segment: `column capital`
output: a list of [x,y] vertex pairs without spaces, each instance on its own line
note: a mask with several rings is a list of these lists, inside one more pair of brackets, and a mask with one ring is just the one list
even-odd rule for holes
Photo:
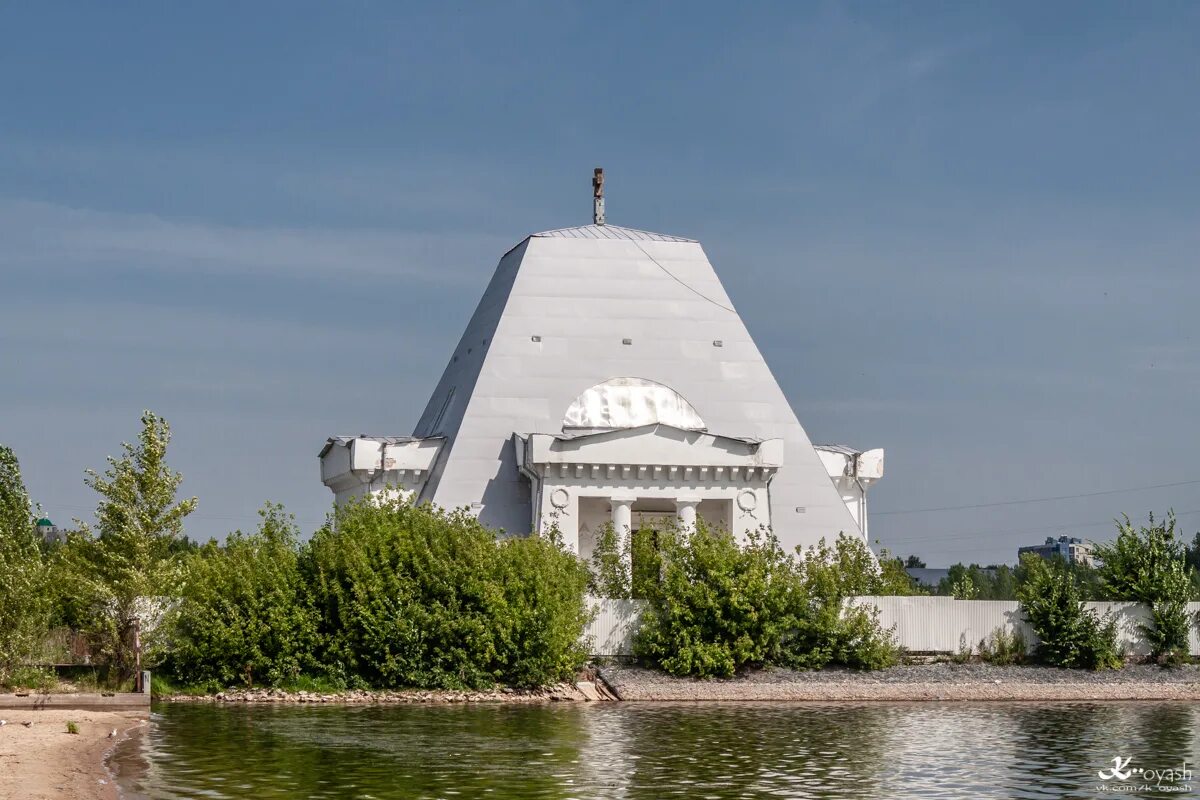
[[611,505],[612,504],[624,504],[631,505],[637,501],[637,497],[633,495],[613,495],[608,498]]
[[701,502],[701,498],[693,496],[684,496],[675,498],[676,507],[693,506],[697,505]]

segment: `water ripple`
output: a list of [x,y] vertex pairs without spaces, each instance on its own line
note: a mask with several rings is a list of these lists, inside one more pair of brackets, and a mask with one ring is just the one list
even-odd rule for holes
[[[362,798],[366,799],[486,797],[501,798],[760,798],[1051,798],[1096,796],[1100,771],[1121,755],[1146,768],[1164,769],[1192,762],[1200,741],[1200,703],[968,704],[656,704],[604,703],[534,706],[303,707],[167,705],[157,707],[147,735],[123,745],[114,759],[122,789],[129,798]],[[1142,791],[1137,797],[1181,796]]]

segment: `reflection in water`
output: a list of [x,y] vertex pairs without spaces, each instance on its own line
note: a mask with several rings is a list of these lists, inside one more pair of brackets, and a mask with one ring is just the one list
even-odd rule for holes
[[1195,758],[1200,704],[1175,703],[985,704],[659,704],[603,703],[527,706],[253,707],[194,705],[158,705],[148,735],[123,745],[113,760],[122,786],[131,798],[429,798],[452,797],[533,798],[786,797],[793,798],[934,797],[1094,797],[1098,770],[1110,765],[1114,755],[1131,756],[1144,767],[1170,768]]

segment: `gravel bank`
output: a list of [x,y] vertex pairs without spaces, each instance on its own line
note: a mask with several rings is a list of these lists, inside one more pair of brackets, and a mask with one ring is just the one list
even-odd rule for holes
[[1032,666],[1000,667],[984,664],[940,664],[906,665],[875,672],[861,672],[837,669],[805,672],[777,669],[758,670],[727,680],[702,680],[674,678],[654,671],[633,667],[610,666],[600,669],[600,677],[622,701],[692,701],[715,700],[772,701],[854,701],[1003,700],[1012,701],[1051,700],[1200,700],[1200,667],[1191,666],[1169,669],[1141,664],[1114,671],[1091,672]]
[[175,695],[156,698],[168,702],[207,703],[317,704],[365,705],[402,704],[508,703],[536,703],[570,701],[583,701],[589,699],[576,685],[564,683],[538,689],[529,690],[505,688],[483,691],[416,690],[376,691],[353,690],[335,693],[291,692],[275,689],[230,690],[210,695]]

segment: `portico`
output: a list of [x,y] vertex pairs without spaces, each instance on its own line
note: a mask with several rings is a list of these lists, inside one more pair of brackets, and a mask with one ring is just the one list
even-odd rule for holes
[[610,522],[622,538],[638,528],[673,520],[683,528],[694,528],[699,518],[711,526],[741,533],[770,523],[769,483],[784,461],[782,440],[758,440],[723,436],[657,423],[634,427],[575,434],[514,434],[519,469],[531,482],[532,530],[545,533],[556,526],[566,546],[586,558],[590,557],[597,530]]

